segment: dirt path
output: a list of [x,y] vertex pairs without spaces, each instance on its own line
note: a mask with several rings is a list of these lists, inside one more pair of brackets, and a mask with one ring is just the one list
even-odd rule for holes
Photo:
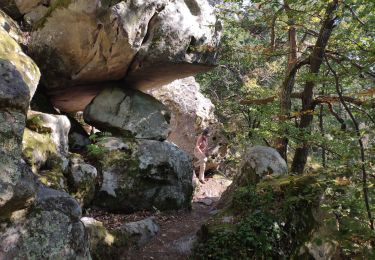
[[194,195],[194,197],[191,211],[181,211],[173,213],[162,213],[155,215],[156,221],[160,228],[160,232],[146,246],[139,250],[130,252],[126,257],[126,259],[133,260],[149,259],[160,260],[183,260],[189,258],[191,247],[194,242],[196,237],[196,233],[204,222],[215,212],[215,206],[222,193],[231,182],[219,176],[214,176],[213,178],[209,178],[206,184],[200,185],[199,189]]

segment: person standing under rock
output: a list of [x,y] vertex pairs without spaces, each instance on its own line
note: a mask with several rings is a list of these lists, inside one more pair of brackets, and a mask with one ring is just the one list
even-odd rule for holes
[[199,166],[199,181],[203,184],[205,183],[204,176],[207,161],[206,152],[208,146],[208,142],[209,130],[207,127],[198,138],[194,149],[194,155],[198,160],[195,165],[195,166]]

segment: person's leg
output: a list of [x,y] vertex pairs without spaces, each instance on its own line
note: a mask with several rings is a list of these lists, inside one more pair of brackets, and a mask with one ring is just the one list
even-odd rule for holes
[[195,156],[198,160],[197,164],[199,165],[199,177],[198,177],[200,182],[204,183],[204,173],[205,171],[207,158],[206,158],[205,154],[196,149],[195,148],[194,153]]
[[203,183],[205,182],[204,180],[204,176],[206,165],[207,158],[205,157],[201,159],[200,162],[199,180],[200,181]]

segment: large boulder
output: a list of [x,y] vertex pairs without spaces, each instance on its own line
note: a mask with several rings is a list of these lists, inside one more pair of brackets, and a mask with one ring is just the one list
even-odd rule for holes
[[182,79],[176,80],[169,84],[155,89],[148,90],[147,93],[153,96],[164,104],[171,112],[171,121],[170,119],[171,131],[167,139],[167,140],[173,143],[193,157],[193,153],[197,136],[207,127],[216,123],[216,119],[214,113],[214,106],[210,100],[202,95],[199,91],[200,85],[195,81],[194,76]]
[[248,149],[242,156],[242,160],[240,164],[240,171],[236,179],[236,183],[243,186],[250,182],[255,183],[269,175],[275,176],[282,175],[287,173],[288,169],[287,165],[285,161],[276,150],[270,147],[260,146],[257,145]]
[[[71,0],[67,1],[57,0],[55,1],[40,1],[36,6],[30,5],[22,9],[25,13],[24,17],[32,23],[33,30],[29,46],[31,55],[37,62],[43,72],[44,82],[56,107],[67,112],[83,110],[93,97],[103,88],[102,82],[121,80],[125,79],[127,86],[135,87],[144,89],[164,85],[178,78],[186,77],[212,68],[217,58],[217,51],[222,27],[213,14],[213,10],[205,0],[149,0],[139,1]],[[26,0],[23,5],[29,4],[33,0]]]
[[81,213],[81,209],[75,200],[65,193],[39,186],[35,204],[30,210],[24,210],[13,213],[11,220],[0,227],[0,259],[40,259],[44,258],[51,259],[90,259],[89,247],[84,225],[80,222]]
[[146,139],[165,140],[169,133],[169,126],[170,114],[167,108],[153,97],[136,90],[126,90],[116,87],[103,90],[86,108],[84,112],[84,120],[88,123],[103,131],[108,131],[114,134],[120,134],[123,136],[133,136],[137,138]]
[[[94,204],[115,211],[131,212],[144,209],[151,210],[157,209],[164,210],[186,208],[190,207],[192,192],[193,192],[192,181],[192,165],[190,157],[184,152],[174,145],[169,143],[150,140],[142,140],[134,141],[117,139],[118,145],[112,144],[116,139],[113,138],[105,138],[98,144],[102,147],[104,154],[99,156],[100,158],[102,181],[99,192],[94,200]],[[111,142],[110,147],[122,147],[111,151],[105,148],[107,142]]]
[[288,170],[287,165],[285,161],[276,150],[270,147],[260,146],[259,145],[248,148],[242,156],[242,159],[240,163],[240,168],[238,173],[234,178],[233,182],[223,194],[221,200],[218,205],[219,207],[223,207],[231,203],[232,197],[236,190],[242,187],[249,185],[255,184],[264,179],[267,179],[287,174]]
[[[22,147],[22,138],[25,125],[26,115],[30,100],[37,86],[40,75],[38,68],[30,58],[24,54],[16,41],[0,25],[0,126],[0,220],[8,217],[14,210],[26,207],[33,197],[35,189],[34,183],[32,179],[32,173],[21,159]],[[9,24],[15,23],[9,20]]]

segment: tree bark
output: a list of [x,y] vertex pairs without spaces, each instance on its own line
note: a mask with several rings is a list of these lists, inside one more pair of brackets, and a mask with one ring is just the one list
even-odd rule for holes
[[[294,87],[295,81],[295,77],[296,73],[291,73],[293,69],[297,63],[297,38],[295,24],[294,20],[293,15],[287,1],[285,0],[284,5],[285,10],[288,17],[288,27],[289,25],[288,34],[288,44],[289,48],[288,55],[288,61],[285,78],[280,89],[280,108],[281,120],[285,121],[284,120],[290,116],[291,106],[291,95]],[[288,138],[285,136],[279,138],[276,142],[276,148],[280,154],[284,159],[287,163],[287,154]],[[281,130],[285,132],[283,134],[287,135],[286,129]]]
[[[329,3],[326,10],[325,17],[316,42],[312,52],[310,56],[310,74],[317,76],[319,72],[321,65],[323,61],[324,52],[328,43],[330,37],[335,25],[337,18],[334,13],[338,6],[338,0],[334,0]],[[300,123],[298,128],[306,130],[308,134],[311,130],[310,127],[313,120],[313,114],[308,112],[312,110],[313,106],[313,94],[315,83],[313,80],[308,80],[305,84],[304,89],[302,95],[302,114]],[[309,147],[308,142],[304,141],[297,148],[293,159],[291,171],[302,175],[306,164],[309,151]]]

